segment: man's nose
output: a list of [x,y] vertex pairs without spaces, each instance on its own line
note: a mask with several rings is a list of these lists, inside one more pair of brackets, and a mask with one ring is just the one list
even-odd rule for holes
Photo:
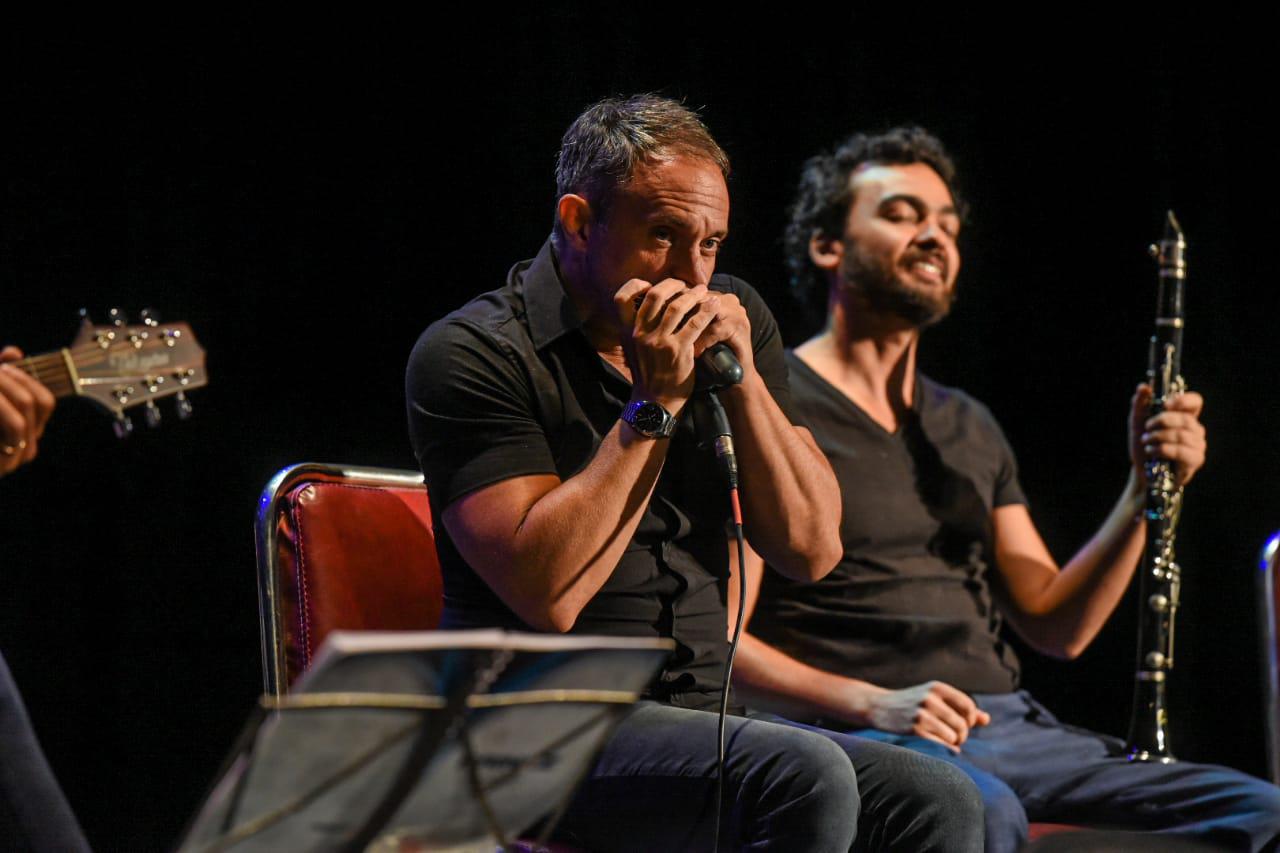
[[707,285],[714,270],[715,263],[713,258],[705,257],[695,246],[692,250],[673,256],[671,268],[668,273],[668,277],[679,279],[691,286]]
[[915,238],[915,243],[923,245],[943,245],[954,241],[937,220],[931,219],[925,219],[921,224]]

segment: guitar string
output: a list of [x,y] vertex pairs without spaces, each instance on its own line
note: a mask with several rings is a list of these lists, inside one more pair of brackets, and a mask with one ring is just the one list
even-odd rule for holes
[[[65,363],[60,352],[25,358],[14,363],[30,373],[52,370],[56,373],[65,371]],[[82,347],[70,350],[73,355],[73,360],[77,367],[94,367],[108,360],[109,350],[102,350],[95,345],[92,349]],[[155,348],[155,345],[145,345],[138,352]],[[77,350],[82,351],[82,355],[76,356]],[[167,369],[174,369],[171,364]]]
[[[124,341],[104,349],[95,343],[83,344],[68,348],[68,351],[78,363],[87,363],[92,360],[106,355],[112,350],[124,348],[128,346]],[[62,363],[62,350],[40,354],[20,359],[17,363],[34,364],[38,362],[47,364]],[[163,344],[159,338],[153,341],[143,343],[136,351],[154,349]],[[169,349],[176,349],[183,345],[179,344]]]
[[[70,377],[61,350],[16,360],[15,365],[44,384],[57,398],[73,395],[76,389]],[[73,359],[80,368],[92,368],[106,361],[109,350],[103,350],[97,343],[87,343],[68,349],[72,353],[80,353],[80,357]],[[147,379],[145,375],[139,374],[135,376],[118,376],[121,381],[133,380],[141,382]],[[163,397],[175,393],[175,389],[169,388],[153,392],[153,397]],[[189,369],[186,364],[165,366],[167,370]],[[155,343],[143,344],[146,349],[155,349]],[[185,390],[186,386],[176,390]]]

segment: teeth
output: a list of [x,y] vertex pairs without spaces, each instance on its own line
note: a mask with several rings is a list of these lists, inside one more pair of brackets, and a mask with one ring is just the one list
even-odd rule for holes
[[935,275],[941,275],[941,268],[929,262],[920,262],[918,265],[921,269],[928,273]]

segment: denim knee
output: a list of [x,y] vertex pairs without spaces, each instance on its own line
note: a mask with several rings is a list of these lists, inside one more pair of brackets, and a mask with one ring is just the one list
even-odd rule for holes
[[988,777],[980,781],[979,787],[985,812],[986,850],[990,853],[1013,853],[1026,843],[1028,836],[1028,819],[1023,805],[1012,789],[995,777]]
[[764,848],[847,851],[855,838],[860,806],[858,786],[852,763],[840,747],[826,738],[796,729],[774,727],[769,738],[776,741],[772,760],[758,770],[758,785],[746,785],[744,793],[756,788],[757,802],[742,804],[754,812],[752,840]]
[[979,788],[966,773],[952,764],[905,749],[880,746],[889,750],[868,767],[862,767],[863,813],[859,846],[868,849],[977,852],[983,848],[984,828],[984,804]]
[[1239,798],[1234,806],[1240,821],[1247,829],[1256,849],[1270,849],[1267,845],[1275,845],[1280,839],[1280,788],[1262,780],[1250,778],[1250,784],[1247,791]]

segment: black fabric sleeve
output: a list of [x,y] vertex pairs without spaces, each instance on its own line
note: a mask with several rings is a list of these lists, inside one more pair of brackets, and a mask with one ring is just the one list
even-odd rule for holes
[[981,405],[980,411],[986,421],[992,441],[997,444],[1000,460],[994,484],[993,497],[993,508],[1007,505],[1028,503],[1018,478],[1018,468],[1014,452],[990,410]]
[[467,322],[447,318],[429,328],[414,347],[407,370],[406,385],[410,438],[430,491],[441,509],[465,493],[503,480],[526,475],[556,473],[553,456],[536,415],[537,409],[528,371],[502,342]]
[[727,275],[716,275],[711,282],[711,289],[735,294],[746,309],[751,326],[753,350],[756,368],[779,407],[792,424],[803,423],[798,420],[793,407],[781,335],[774,317],[763,299],[753,287],[743,280]]

